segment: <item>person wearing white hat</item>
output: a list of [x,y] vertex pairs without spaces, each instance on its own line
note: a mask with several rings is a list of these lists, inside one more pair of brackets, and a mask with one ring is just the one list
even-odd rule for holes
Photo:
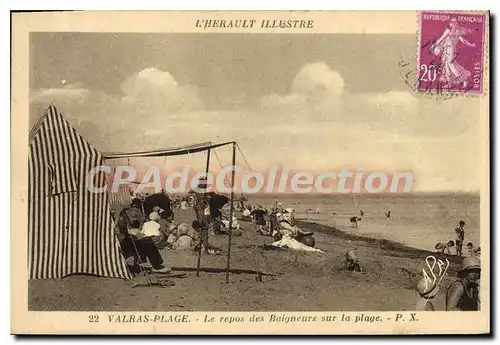
[[475,311],[479,310],[479,283],[481,267],[479,258],[475,256],[471,256],[465,258],[462,262],[462,268],[457,274],[457,280],[448,287],[446,298],[446,311],[455,311],[459,310],[464,311]]
[[159,214],[156,212],[152,212],[149,216],[149,221],[143,224],[142,231],[141,231],[145,237],[161,236],[160,229],[160,224],[157,222],[161,219],[160,218]]
[[429,280],[429,278],[424,277],[418,281],[416,288],[417,292],[420,297],[416,305],[415,311],[435,311],[434,305],[431,300],[439,293],[439,288],[436,283]]

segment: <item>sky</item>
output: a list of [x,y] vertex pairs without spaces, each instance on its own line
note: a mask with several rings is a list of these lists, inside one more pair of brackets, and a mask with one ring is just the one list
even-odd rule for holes
[[[459,97],[436,99],[415,94],[402,77],[415,62],[416,40],[415,35],[313,34],[184,34],[30,33],[30,121],[32,125],[51,102],[57,107],[84,138],[101,151],[125,151],[176,147],[199,142],[237,140],[252,170],[266,171],[275,163],[293,170],[316,172],[339,171],[345,167],[380,172],[412,171],[415,175],[415,191],[479,191],[480,178],[477,160],[479,156],[479,101],[472,98]],[[204,154],[145,162],[133,161],[134,165],[159,164],[169,169],[186,165],[203,172]],[[230,164],[230,150],[222,148],[217,150],[222,165]],[[400,61],[408,62],[410,67],[401,67]]]

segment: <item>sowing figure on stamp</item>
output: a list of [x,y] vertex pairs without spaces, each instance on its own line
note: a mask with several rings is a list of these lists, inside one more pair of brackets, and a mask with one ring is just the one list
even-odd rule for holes
[[471,75],[471,72],[467,70],[456,61],[456,49],[459,42],[461,42],[467,46],[472,48],[477,45],[466,40],[463,36],[472,32],[472,30],[460,26],[457,22],[456,18],[452,18],[449,23],[449,27],[445,29],[445,30],[441,37],[432,45],[430,49],[432,53],[438,56],[441,55],[441,61],[442,71],[440,77],[440,81],[443,82],[445,87],[450,88],[457,84],[461,84],[462,88],[466,88],[468,79]]

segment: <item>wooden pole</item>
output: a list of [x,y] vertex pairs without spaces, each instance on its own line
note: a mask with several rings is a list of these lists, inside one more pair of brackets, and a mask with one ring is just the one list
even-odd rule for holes
[[236,142],[233,142],[232,164],[231,183],[230,209],[229,229],[228,244],[227,258],[226,277],[226,283],[229,283],[230,261],[231,248],[232,232],[232,225],[234,209],[234,187],[235,175],[236,153]]
[[[201,258],[202,252],[202,247],[203,241],[205,234],[204,235],[205,230],[207,231],[207,237],[208,235],[208,229],[206,229],[205,228],[205,220],[203,216],[201,218],[197,213],[198,222],[199,222],[201,226],[200,233],[200,242],[198,247],[197,270],[196,276],[199,277],[200,273]],[[208,187],[208,176],[210,165],[210,149],[207,150],[206,172],[206,177],[207,185],[206,187]],[[207,188],[205,188],[204,195],[204,197],[206,200]]]

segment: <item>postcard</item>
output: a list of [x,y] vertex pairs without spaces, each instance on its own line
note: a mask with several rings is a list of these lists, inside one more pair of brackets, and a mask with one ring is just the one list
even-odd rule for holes
[[344,334],[489,334],[490,328],[489,11],[421,11],[369,12],[317,11],[89,12],[12,13],[12,118],[11,330],[12,334],[243,334],[339,335]]

